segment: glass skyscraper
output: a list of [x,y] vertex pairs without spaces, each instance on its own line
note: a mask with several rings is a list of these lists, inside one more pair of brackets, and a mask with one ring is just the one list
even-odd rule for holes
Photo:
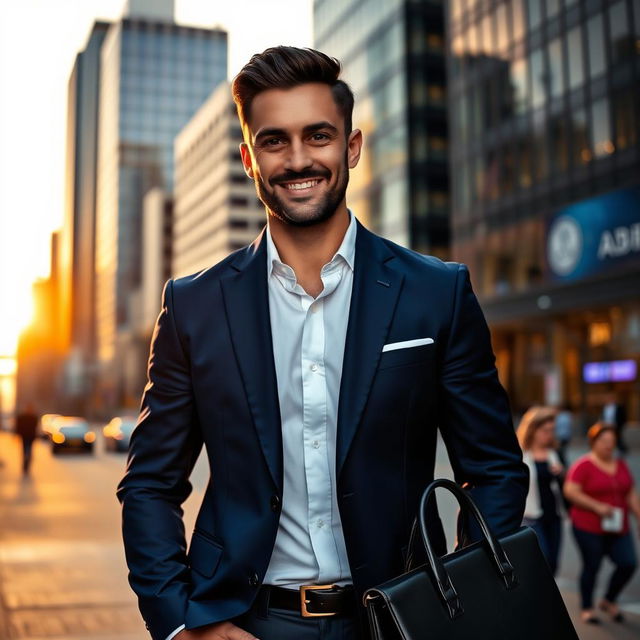
[[119,335],[130,329],[132,294],[141,284],[141,229],[143,196],[151,187],[159,186],[170,192],[173,188],[174,172],[173,142],[176,135],[227,74],[227,33],[221,30],[190,27],[175,24],[170,10],[164,17],[148,17],[133,12],[111,26],[102,47],[99,144],[98,219],[96,260],[97,272],[97,317],[98,355],[102,366],[113,364],[117,355]]
[[352,172],[348,200],[355,214],[374,230],[390,239],[423,252],[445,256],[448,244],[448,176],[443,2],[426,0],[314,0],[314,47],[341,60],[344,77],[355,93],[354,126],[363,130],[365,145],[359,166]]
[[[568,404],[588,421],[597,418],[609,392],[615,392],[636,421],[640,416],[640,189],[639,109],[640,63],[640,3],[636,0],[456,0],[448,3],[449,111],[452,189],[452,257],[470,265],[474,283],[492,328],[501,376],[518,411],[533,403]],[[604,373],[600,377],[592,375],[594,366]]]
[[96,22],[92,28],[85,49],[77,55],[68,85],[65,221],[62,231],[60,256],[61,272],[57,306],[63,316],[61,323],[64,347],[68,352],[63,374],[65,381],[63,386],[67,412],[83,412],[83,398],[90,385],[90,370],[95,354],[95,238],[99,95],[101,47],[110,25],[106,22]]

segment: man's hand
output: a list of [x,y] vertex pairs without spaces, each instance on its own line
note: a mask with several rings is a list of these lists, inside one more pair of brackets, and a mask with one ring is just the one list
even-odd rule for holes
[[248,632],[241,629],[230,622],[226,621],[191,630],[183,630],[176,635],[174,640],[259,640]]

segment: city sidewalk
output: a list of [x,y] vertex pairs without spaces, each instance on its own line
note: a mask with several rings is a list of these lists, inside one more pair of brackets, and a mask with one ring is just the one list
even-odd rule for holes
[[[52,456],[46,442],[36,443],[32,478],[26,480],[21,477],[19,465],[20,456],[17,439],[6,433],[0,433],[0,640],[149,640],[128,585],[119,529],[120,511],[115,496],[115,487],[124,469],[124,456],[105,453],[100,446],[94,456],[70,455]],[[581,640],[640,639],[640,572],[624,592],[620,604],[628,620],[622,626],[602,618],[603,624],[597,628],[580,622],[577,592],[578,556],[567,527],[564,543],[558,583]],[[207,480],[207,469],[201,458],[193,474],[194,493],[185,505],[186,530],[190,532]],[[640,447],[634,443],[628,462],[640,484]],[[451,477],[451,472],[443,450],[439,447],[436,475]],[[569,452],[573,461],[587,449],[584,441],[577,441]],[[446,527],[455,521],[454,510],[447,507],[442,514]],[[601,589],[610,567],[605,566],[598,582]]]

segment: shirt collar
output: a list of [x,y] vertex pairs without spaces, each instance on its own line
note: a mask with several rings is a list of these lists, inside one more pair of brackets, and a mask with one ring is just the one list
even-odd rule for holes
[[[349,209],[350,222],[341,244],[329,264],[333,263],[338,256],[342,257],[353,272],[354,269],[357,226],[355,217]],[[269,225],[267,224],[266,234],[267,238],[267,262],[268,276],[272,275],[274,264],[280,265],[292,271],[290,267],[282,262],[274,242],[271,235]]]

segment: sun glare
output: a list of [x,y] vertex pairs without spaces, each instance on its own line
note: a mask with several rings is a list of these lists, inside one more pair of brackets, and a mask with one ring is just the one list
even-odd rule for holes
[[13,356],[16,352],[20,333],[31,323],[33,314],[33,303],[31,295],[31,285],[27,282],[21,282],[19,286],[14,286],[13,296],[11,296],[11,304],[4,305],[0,314],[0,358],[3,356]]

